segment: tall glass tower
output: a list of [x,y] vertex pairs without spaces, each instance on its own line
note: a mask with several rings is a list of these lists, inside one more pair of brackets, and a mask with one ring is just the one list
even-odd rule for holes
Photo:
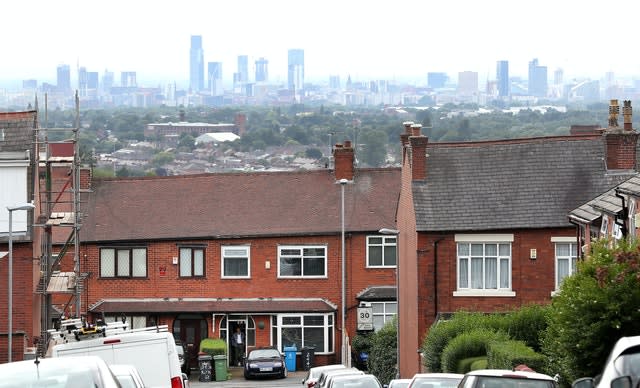
[[68,92],[71,90],[71,86],[70,67],[68,64],[62,64],[57,67],[57,89],[62,92]]
[[204,55],[202,45],[202,36],[198,35],[191,35],[190,62],[190,89],[195,92],[200,91],[204,89]]
[[547,93],[548,84],[547,77],[547,66],[540,66],[537,58],[536,58],[529,62],[528,83],[528,94],[532,96],[539,97],[546,97]]
[[208,62],[208,88],[211,96],[219,96],[223,95],[222,72],[222,62]]
[[503,97],[508,97],[510,93],[509,80],[509,65],[508,61],[504,60],[497,61],[497,66],[496,75],[498,96]]
[[297,95],[303,90],[304,82],[304,49],[290,49],[288,52],[288,90],[294,90]]
[[258,82],[264,82],[268,81],[268,61],[264,57],[260,57],[259,59],[255,61],[255,81]]

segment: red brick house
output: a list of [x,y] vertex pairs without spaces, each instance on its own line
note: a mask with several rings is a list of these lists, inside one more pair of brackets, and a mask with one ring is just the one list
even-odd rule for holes
[[[40,335],[40,300],[35,293],[39,272],[38,263],[35,259],[39,257],[39,235],[34,228],[34,216],[39,210],[12,210],[10,225],[8,207],[15,208],[20,205],[35,202],[38,190],[35,184],[36,170],[36,138],[37,114],[35,110],[12,112],[0,112],[0,281],[3,285],[0,295],[0,362],[6,362],[9,358],[9,342],[11,342],[11,361],[22,360],[33,345],[33,337]],[[11,336],[9,336],[9,278],[12,278],[11,307]],[[9,251],[9,232],[11,228],[11,255]],[[9,271],[9,257],[11,257],[11,271]]]
[[563,276],[570,273],[581,246],[575,224],[567,217],[571,211],[636,175],[637,134],[631,127],[630,107],[625,112],[625,128],[618,127],[615,102],[607,129],[566,136],[460,143],[429,143],[420,126],[407,123],[401,139],[403,150],[402,180],[397,219],[399,233],[399,352],[401,377],[409,377],[422,369],[419,348],[430,326],[439,319],[460,309],[489,312],[498,311],[531,303],[548,303]]
[[[246,333],[247,351],[256,346],[275,345],[281,349],[285,346],[314,347],[316,364],[340,362],[341,336],[341,312],[342,198],[340,178],[349,180],[344,187],[344,214],[346,281],[346,334],[352,336],[356,333],[356,310],[362,300],[373,302],[376,323],[395,315],[395,292],[383,293],[395,284],[396,236],[380,235],[380,228],[395,228],[395,206],[400,190],[400,169],[353,169],[354,156],[350,141],[334,149],[335,170],[258,173],[237,173],[94,180],[88,193],[84,194],[80,254],[82,271],[87,273],[81,302],[91,322],[103,317],[108,320],[126,319],[133,327],[167,323],[173,333],[185,343],[194,362],[200,340],[207,337],[228,339],[237,326]],[[229,363],[233,362],[235,355],[229,353]],[[389,299],[380,300],[381,293]]]

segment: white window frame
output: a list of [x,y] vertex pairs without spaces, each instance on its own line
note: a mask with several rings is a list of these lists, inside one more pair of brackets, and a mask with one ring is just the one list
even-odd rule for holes
[[[128,279],[135,278],[147,278],[149,269],[148,264],[147,248],[143,247],[103,247],[99,249],[99,277],[102,278]],[[105,272],[103,269],[103,252],[108,250],[113,251],[114,256],[113,271],[113,275],[105,276]],[[119,275],[118,272],[119,267],[118,263],[119,257],[119,253],[124,253],[128,251],[129,261],[129,275]],[[144,275],[140,274],[134,275],[134,263],[135,258],[134,251],[144,251]]]
[[[456,250],[456,289],[453,293],[453,297],[471,297],[475,296],[482,297],[516,297],[516,292],[512,288],[513,246],[514,234],[455,234]],[[476,289],[468,287],[462,289],[460,286],[461,281],[460,276],[460,256],[458,252],[459,249],[458,244],[510,244],[510,254],[508,258],[508,277],[509,287],[505,288],[500,288],[500,275],[497,276],[498,289]],[[497,270],[500,271],[500,252],[498,251],[498,257]],[[471,272],[471,264],[469,261],[469,274]],[[468,281],[471,282],[471,276],[469,276]]]
[[600,233],[601,237],[607,237],[608,235],[608,229],[609,219],[608,215],[604,214],[602,216],[602,220],[601,224]]
[[[315,354],[331,354],[335,353],[335,318],[333,313],[313,313],[291,314],[286,313],[284,314],[279,314],[273,317],[272,328],[272,335],[276,338],[272,338],[272,342],[282,353],[285,346],[289,346],[292,344],[282,342],[282,328],[301,328],[302,334],[301,342],[302,341],[301,347],[297,346],[297,352],[301,352],[301,348],[305,346],[311,346],[312,344],[306,345],[304,335],[305,328],[312,328],[316,329],[322,327],[324,331],[323,339],[324,341],[324,351],[319,351],[316,346]],[[304,326],[304,316],[323,316],[323,326]],[[300,324],[283,324],[283,320],[287,318],[300,318]]]
[[[563,279],[559,279],[559,260],[569,260],[569,275],[574,274],[576,271],[577,260],[579,255],[578,249],[577,238],[573,237],[552,237],[551,241],[554,247],[554,260],[555,274],[554,278],[555,282],[555,289],[552,295],[559,291],[560,285]],[[566,256],[558,257],[557,252],[557,244],[570,244],[574,247],[570,247],[570,256]],[[572,251],[576,255],[574,256],[571,255]]]
[[[178,255],[179,256],[178,273],[179,278],[202,278],[206,277],[206,250],[204,246],[188,246],[179,246],[179,250]],[[183,250],[188,250],[190,253],[190,263],[189,274],[184,274],[184,276],[182,272],[183,260],[183,255],[182,257]],[[201,260],[202,274],[195,274],[195,256],[194,251],[201,251],[202,255]]]
[[[370,235],[372,236],[367,236],[366,265],[367,268],[396,268],[397,258],[397,236],[377,235]],[[382,264],[379,265],[370,263],[370,250],[374,247],[380,247],[382,256]],[[385,248],[391,246],[395,247],[394,252],[395,257],[392,258],[394,263],[392,264],[386,264]],[[380,239],[383,241],[379,244],[375,244],[370,241],[373,239]]]
[[[278,278],[290,278],[294,279],[305,278],[327,278],[327,274],[328,248],[326,245],[279,245],[278,248]],[[323,274],[321,275],[305,275],[304,270],[304,249],[320,249],[324,250],[323,265],[324,263]],[[301,275],[281,275],[281,262],[283,258],[288,256],[283,255],[283,250],[294,250],[299,249],[301,253],[300,257],[301,263]],[[292,255],[288,257],[294,257]]]
[[[392,320],[397,314],[398,303],[394,300],[390,300],[388,301],[374,301],[368,302],[371,304],[372,312],[373,317],[374,331],[377,331],[383,327],[376,327],[376,317],[383,317],[383,325]],[[382,306],[382,312],[376,312],[375,306]],[[392,313],[388,311],[392,305],[395,306],[395,312]]]
[[[222,246],[221,253],[221,278],[230,279],[243,279],[251,277],[251,264],[250,245],[231,245],[229,246]],[[225,263],[227,259],[231,260],[246,259],[247,263],[247,273],[244,275],[225,275]],[[240,253],[241,250],[245,250],[243,255],[235,255]]]
[[633,240],[636,239],[636,227],[635,222],[636,202],[634,197],[627,197],[628,205],[628,224],[629,230],[627,231],[628,235],[628,239],[629,238]]

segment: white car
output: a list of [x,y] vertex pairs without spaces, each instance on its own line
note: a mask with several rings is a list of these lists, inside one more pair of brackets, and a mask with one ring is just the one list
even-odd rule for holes
[[418,373],[413,376],[408,386],[410,388],[454,388],[458,386],[459,382],[463,379],[464,375],[463,374],[449,373]]
[[548,375],[540,373],[523,371],[517,371],[498,369],[482,369],[466,373],[458,386],[460,388],[473,388],[490,387],[513,386],[531,388],[557,388],[557,383],[555,379]]
[[341,364],[331,364],[329,365],[319,366],[310,368],[306,376],[303,380],[302,383],[305,388],[311,388],[315,386],[322,372],[325,371],[339,369],[346,369],[345,365]]
[[640,336],[631,336],[629,337],[622,337],[617,341],[609,355],[605,364],[602,374],[594,378],[587,377],[581,378],[573,382],[572,387],[577,388],[591,388],[595,387],[602,388],[609,388],[615,379],[627,376],[634,382],[640,377]]
[[382,386],[378,379],[372,374],[348,374],[346,375],[336,375],[331,378],[327,387],[328,388],[382,388]]
[[411,379],[392,379],[386,387],[387,388],[406,388],[410,385]]
[[121,364],[114,364],[109,366],[114,375],[119,382],[122,388],[145,388],[144,383],[138,371],[135,367],[131,365]]

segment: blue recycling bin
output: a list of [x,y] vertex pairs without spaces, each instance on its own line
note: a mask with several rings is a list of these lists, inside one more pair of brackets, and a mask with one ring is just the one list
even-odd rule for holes
[[293,345],[288,347],[284,347],[285,359],[285,365],[288,371],[291,372],[295,372],[296,370],[296,355],[297,349],[295,345],[296,344]]

